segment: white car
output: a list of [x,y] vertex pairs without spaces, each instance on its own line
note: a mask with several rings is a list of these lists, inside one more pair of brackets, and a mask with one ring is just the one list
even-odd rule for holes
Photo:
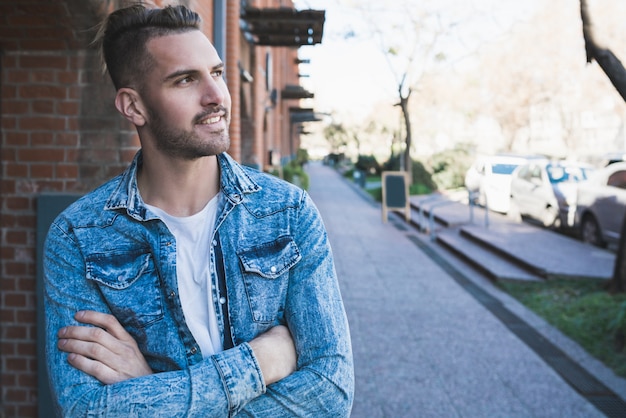
[[510,187],[511,175],[516,167],[527,162],[527,158],[522,156],[502,154],[489,156],[479,157],[470,168],[467,172],[465,178],[465,185],[468,190],[471,199],[480,205],[497,212],[503,213],[507,213],[509,209],[510,197]]
[[588,178],[589,173],[593,171],[593,167],[588,165],[563,161],[552,161],[547,160],[534,160],[519,166],[513,173],[511,183],[511,207],[509,215],[513,217],[518,216],[530,218],[541,222],[545,227],[560,228],[570,228],[574,226],[575,220],[577,190],[580,183]]
[[579,184],[577,198],[576,223],[582,240],[600,247],[605,247],[609,244],[618,244],[620,237],[622,224],[626,213],[626,162],[616,162],[595,171],[588,180]]

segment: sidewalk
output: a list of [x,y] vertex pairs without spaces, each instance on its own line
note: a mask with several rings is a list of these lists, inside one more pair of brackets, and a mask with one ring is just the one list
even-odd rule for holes
[[416,244],[416,233],[392,216],[387,224],[382,222],[380,207],[364,198],[332,169],[312,162],[307,169],[311,178],[309,191],[324,219],[329,234],[350,325],[355,361],[356,391],[352,417],[358,418],[397,417],[600,417],[605,416],[574,389],[551,367],[475,297],[452,275]]

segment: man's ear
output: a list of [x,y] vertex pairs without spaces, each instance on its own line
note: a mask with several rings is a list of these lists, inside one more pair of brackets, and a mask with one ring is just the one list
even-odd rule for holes
[[137,126],[143,126],[146,122],[146,111],[143,105],[140,97],[136,90],[129,88],[120,88],[117,92],[115,102],[116,107],[123,116],[132,123]]

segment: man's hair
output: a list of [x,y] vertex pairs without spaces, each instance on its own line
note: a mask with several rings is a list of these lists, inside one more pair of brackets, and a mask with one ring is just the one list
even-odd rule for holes
[[180,33],[201,29],[201,19],[198,14],[183,6],[168,6],[164,8],[148,8],[141,4],[137,4],[114,11],[102,22],[94,41],[100,48],[104,69],[108,71],[116,89],[127,87],[140,88],[140,81],[150,69],[154,62],[146,48],[146,43],[153,38],[176,33]]

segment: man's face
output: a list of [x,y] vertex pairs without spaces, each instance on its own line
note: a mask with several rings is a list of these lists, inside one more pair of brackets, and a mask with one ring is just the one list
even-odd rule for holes
[[218,154],[227,150],[230,144],[228,129],[230,120],[231,100],[223,75],[224,66],[215,49],[203,33],[198,30],[183,33],[163,36],[152,39],[147,44],[147,48],[155,63],[154,67],[144,78],[139,91],[147,111],[145,128],[149,138],[155,142],[156,148],[170,156],[186,159],[193,159]]

